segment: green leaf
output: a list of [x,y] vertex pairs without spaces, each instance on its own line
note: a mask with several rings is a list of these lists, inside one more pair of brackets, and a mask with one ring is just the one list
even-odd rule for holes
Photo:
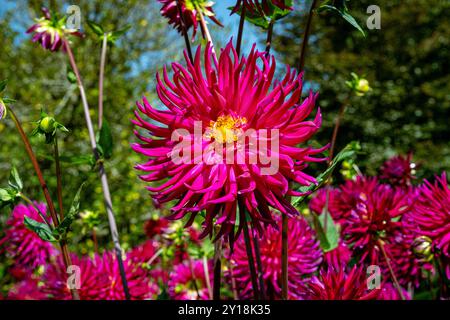
[[[297,189],[297,191],[307,194],[309,194],[319,189],[328,179],[332,174],[338,164],[343,161],[354,157],[361,148],[358,142],[352,141],[354,142],[349,143],[346,147],[339,152],[333,160],[327,169],[318,176],[316,176],[317,184],[312,184],[308,186],[303,186]],[[298,206],[302,202],[304,201],[307,195],[298,197],[294,203],[294,206]]]
[[110,32],[107,36],[109,44],[110,43],[115,43],[115,41],[123,35],[131,28],[131,24],[129,24],[124,27],[124,28],[114,31]]
[[23,184],[18,172],[15,166],[13,166],[10,173],[9,181],[9,185],[17,191],[21,191],[23,188]]
[[78,81],[77,80],[75,73],[72,70],[68,70],[67,73],[67,78],[70,83],[74,84]]
[[333,12],[338,14],[354,27],[362,33],[364,37],[366,36],[365,32],[355,19],[348,11],[348,10],[345,5],[341,8],[337,8],[331,5],[324,5],[320,6],[317,10],[318,12],[327,11]]
[[107,159],[111,158],[113,149],[113,142],[112,135],[108,122],[104,120],[98,136],[98,144],[100,148],[99,149],[105,159]]
[[6,88],[8,80],[6,79],[1,81],[0,82],[0,93],[2,93]]
[[9,191],[6,189],[0,189],[0,201],[3,202],[10,202],[13,198]]
[[3,98],[3,100],[2,98],[3,102],[7,104],[14,103],[16,102],[16,100],[8,98]]
[[87,21],[88,25],[94,33],[100,36],[104,34],[105,33],[103,27],[100,25],[92,21],[89,20]]
[[38,222],[27,216],[24,216],[24,223],[25,227],[34,232],[39,236],[42,240],[50,242],[58,242],[58,241],[53,234],[51,229],[50,228],[47,224]]
[[[334,249],[338,246],[339,242],[339,231],[330,214],[325,207],[320,216],[313,214],[313,220],[314,228],[317,234],[318,238],[320,242],[320,245],[324,252],[328,252]],[[326,227],[325,224],[325,218],[326,220]]]
[[74,198],[70,209],[68,213],[63,220],[53,232],[53,234],[58,235],[65,235],[79,212],[81,193],[85,183],[82,183],[77,192]]

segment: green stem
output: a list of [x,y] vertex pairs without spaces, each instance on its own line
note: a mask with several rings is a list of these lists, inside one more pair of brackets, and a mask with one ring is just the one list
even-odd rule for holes
[[186,26],[184,18],[182,11],[182,6],[181,8],[180,0],[176,0],[177,5],[178,13],[179,14],[182,28],[182,32],[184,37],[186,47],[188,55],[189,58],[192,63],[193,61],[193,57],[190,42]]
[[99,91],[98,112],[98,127],[100,128],[102,127],[103,119],[103,103],[104,81],[104,74],[106,61],[107,43],[107,34],[105,33],[103,37],[101,55],[100,65],[99,76]]
[[66,49],[72,69],[76,76],[82,102],[85,118],[93,154],[98,165],[100,178],[102,186],[103,194],[110,230],[114,245],[114,249],[118,264],[121,277],[124,294],[126,300],[130,300],[131,298],[129,291],[125,270],[122,257],[122,250],[120,244],[118,231],[114,214],[108,180],[103,163],[102,161],[99,161],[99,155],[93,126],[86,95],[83,83],[71,48],[67,39],[64,40],[64,45]]
[[266,42],[265,56],[268,57],[271,49],[272,39],[273,34],[274,20],[270,20],[268,30]]
[[246,5],[244,4],[242,7],[240,19],[238,34],[236,46],[236,51],[238,56],[240,56],[242,41],[243,33],[245,22],[246,9]]
[[257,277],[253,255],[253,251],[250,238],[248,224],[246,220],[246,213],[244,207],[244,205],[240,204],[239,203],[239,208],[241,217],[244,219],[243,228],[244,238],[247,255],[249,268],[254,296],[254,300],[259,300],[260,295],[259,293]]
[[378,242],[378,243],[386,262],[391,275],[392,279],[397,290],[402,300],[405,300],[401,287],[395,274],[390,262],[390,259],[387,254],[383,243],[380,239]]
[[[37,176],[45,197],[47,205],[51,215],[54,226],[58,226],[59,224],[58,217],[52,200],[46,183],[36,157],[27,136],[26,135],[18,118],[14,112],[10,107],[7,107],[19,133],[25,146],[28,155],[32,163]],[[67,271],[68,267],[72,265],[71,259],[68,250],[66,242],[61,240],[60,245],[63,256],[64,263]],[[80,300],[80,297],[77,288],[70,288],[73,300]]]
[[64,218],[63,200],[62,193],[62,173],[61,169],[59,152],[57,136],[55,134],[54,141],[54,149],[55,167],[57,182],[57,194],[59,210],[59,216],[61,222]]

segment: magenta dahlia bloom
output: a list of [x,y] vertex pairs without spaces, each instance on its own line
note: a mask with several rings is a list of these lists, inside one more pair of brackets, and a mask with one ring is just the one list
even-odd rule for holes
[[[203,15],[207,16],[218,25],[221,26],[223,25],[216,19],[212,6],[214,2],[206,0],[179,0],[183,16],[183,20],[188,31],[192,26],[193,30],[193,34],[192,38],[194,38],[196,34],[198,27],[198,10],[202,11]],[[177,5],[177,0],[158,0],[162,5],[161,14],[169,20],[169,24],[173,25],[181,34],[183,31],[182,22]]]
[[[187,261],[174,266],[173,270],[170,274],[168,284],[169,294],[172,299],[179,300],[209,300],[210,298],[208,287],[207,278],[205,274],[204,265],[202,260],[193,260],[191,267]],[[208,263],[209,283],[212,287],[212,272],[211,263]]]
[[46,300],[47,298],[46,294],[42,290],[42,284],[40,284],[38,279],[32,277],[21,281],[13,285],[9,291],[6,298],[8,300]]
[[352,252],[348,246],[344,243],[341,241],[336,248],[330,251],[324,253],[324,263],[326,266],[335,268],[337,270],[341,268],[346,268],[349,263],[352,256]]
[[[78,290],[81,300],[100,300],[105,299],[109,281],[108,277],[103,271],[101,258],[97,255],[93,260],[87,256],[80,258],[75,255],[71,255],[72,264],[80,269],[80,286]],[[72,297],[67,283],[68,275],[62,258],[60,255],[56,263],[48,264],[45,268],[42,278],[44,285],[42,290],[48,299],[55,300],[70,300]]]
[[[24,217],[26,216],[40,222],[44,222],[37,211],[32,206],[18,205],[14,209],[6,224],[5,236],[0,241],[0,248],[4,246],[4,248],[10,258],[11,257],[14,261],[14,267],[25,270],[31,271],[40,266],[44,265],[51,260],[52,257],[58,254],[57,250],[52,244],[41,239],[37,234],[25,227],[24,222]],[[35,204],[43,214],[46,214],[46,207],[42,204]]]
[[313,276],[311,280],[302,285],[300,292],[304,299],[309,300],[373,300],[377,299],[380,293],[380,289],[375,289],[369,290],[367,287],[367,276],[364,268],[360,268],[355,266],[348,272],[343,269],[336,270],[332,268],[322,269],[319,274],[319,276]]
[[[92,258],[86,256],[78,259],[74,254],[72,257],[72,263],[80,268],[80,285],[79,292],[81,300],[125,300],[123,289],[122,282],[116,257],[112,252],[106,252],[102,255],[96,255]],[[142,252],[142,256],[140,259],[136,252],[124,261],[125,271],[132,300],[141,300],[155,298],[158,292],[158,288],[150,279],[148,270],[144,269],[141,263],[149,256],[142,247],[138,252]],[[61,257],[56,264],[51,264],[47,265],[43,278],[45,283],[45,292],[50,299],[63,300],[71,299],[70,291],[67,285],[67,274]]]
[[66,23],[66,17],[60,19],[54,14],[50,12],[47,8],[41,8],[42,12],[44,16],[36,20],[36,23],[30,27],[27,31],[27,33],[34,33],[32,40],[34,42],[39,42],[43,48],[49,50],[53,52],[58,51],[64,43],[66,35],[70,35],[81,36],[83,35],[75,29],[67,29],[65,25]]
[[[378,297],[378,300],[403,300],[397,289],[394,284],[387,282],[389,283],[384,283],[382,286],[381,291]],[[411,300],[411,297],[408,291],[401,287],[401,291],[405,300]]]
[[445,171],[440,177],[436,177],[435,183],[433,184],[425,180],[424,184],[418,189],[418,197],[413,209],[412,216],[419,229],[419,233],[430,238],[435,249],[447,258],[450,258],[450,191]]
[[[313,120],[306,120],[314,108],[317,95],[311,93],[302,104],[298,103],[301,94],[302,80],[296,72],[288,68],[285,77],[279,81],[274,81],[275,59],[253,48],[248,57],[239,58],[231,42],[221,52],[217,61],[213,54],[211,46],[207,45],[202,63],[200,47],[197,51],[193,65],[186,56],[187,67],[173,62],[173,82],[169,78],[168,71],[164,69],[162,78],[157,75],[157,93],[166,109],[155,109],[144,97],[143,104],[137,103],[139,111],[154,121],[148,122],[138,111],[133,124],[145,130],[150,136],[135,132],[141,143],[132,145],[133,149],[149,158],[148,162],[135,167],[147,173],[140,178],[148,182],[160,182],[158,186],[153,185],[148,187],[155,199],[162,204],[176,199],[170,219],[181,219],[190,213],[189,226],[199,212],[206,210],[203,235],[211,234],[214,223],[221,226],[219,236],[228,235],[232,238],[237,217],[237,203],[241,202],[249,214],[254,227],[261,229],[261,225],[275,222],[269,208],[277,209],[284,214],[297,215],[297,210],[285,199],[286,195],[300,195],[289,187],[289,180],[305,186],[317,181],[303,172],[308,163],[325,160],[312,157],[326,148],[314,149],[304,144],[319,130],[321,123],[320,109]],[[240,212],[241,227],[244,220],[244,212]]]
[[414,175],[414,169],[416,165],[412,161],[412,153],[410,153],[405,157],[401,156],[397,156],[390,159],[383,164],[380,170],[380,178],[389,181],[389,183],[395,186],[399,186],[406,187],[411,185],[411,181],[416,178]]
[[417,258],[412,251],[414,238],[414,225],[411,224],[409,216],[413,203],[413,189],[407,188],[395,188],[384,184],[380,184],[376,178],[357,177],[356,181],[347,181],[340,189],[333,202],[332,212],[341,228],[341,234],[345,244],[352,248],[353,256],[366,265],[372,264],[381,265],[383,274],[387,277],[391,277],[381,246],[382,244],[387,255],[390,259],[394,272],[402,285],[412,284],[417,286],[422,276],[421,267],[430,268],[427,264]]
[[[315,233],[302,218],[291,218],[288,223],[288,256],[289,290],[292,298],[299,298],[296,294],[298,292],[297,288],[304,282],[305,277],[309,276],[317,270],[322,260],[322,252],[319,246],[319,242],[315,238]],[[281,250],[282,246],[281,239],[281,219],[277,219],[279,229],[269,226],[259,242],[263,274],[265,282],[265,287],[267,291],[266,296],[272,299],[277,299],[281,297]],[[241,296],[245,298],[249,298],[253,292],[245,243],[243,238],[240,238],[236,244],[231,259],[233,266],[233,276],[235,280]]]
[[244,5],[250,14],[257,14],[268,15],[271,11],[270,5],[273,5],[283,10],[293,10],[293,7],[287,4],[285,0],[238,0],[232,11],[234,13],[240,10]]

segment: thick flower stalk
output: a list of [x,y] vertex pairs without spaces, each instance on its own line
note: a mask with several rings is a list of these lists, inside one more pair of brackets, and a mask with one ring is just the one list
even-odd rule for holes
[[[231,42],[222,50],[218,61],[212,53],[211,46],[207,44],[203,64],[199,48],[192,64],[186,56],[187,67],[172,63],[174,73],[172,82],[165,67],[162,76],[157,75],[157,93],[165,108],[153,108],[145,97],[137,105],[135,125],[143,129],[142,133],[135,132],[141,143],[132,145],[133,149],[149,158],[147,162],[135,167],[147,173],[140,178],[153,184],[147,188],[159,204],[177,200],[169,219],[180,219],[190,214],[188,226],[192,224],[196,215],[202,211],[206,212],[202,237],[211,234],[215,223],[220,226],[219,235],[233,235],[237,217],[237,203],[242,203],[249,215],[253,226],[260,230],[263,224],[276,224],[269,207],[291,216],[298,215],[297,210],[284,198],[288,195],[300,195],[289,186],[289,181],[296,182],[301,185],[309,185],[317,180],[303,172],[310,162],[324,161],[314,157],[326,148],[315,149],[305,144],[319,130],[321,123],[320,109],[313,120],[306,120],[314,108],[317,95],[310,93],[303,103],[299,103],[302,84],[302,77],[288,67],[284,78],[280,81],[274,81],[275,59],[253,48],[248,57],[239,58]],[[239,217],[241,229],[245,220],[243,209]],[[149,117],[153,122],[146,121],[142,115]]]
[[[433,250],[438,254],[442,254],[447,262],[450,258],[450,190],[447,179],[446,174],[442,173],[441,177],[436,177],[436,181],[433,184],[425,180],[424,184],[419,189],[418,194],[418,198],[414,206],[412,217],[418,226],[420,235],[430,238],[432,242]],[[450,280],[450,264],[446,263],[446,275]]]
[[[24,224],[24,217],[26,216],[34,220],[42,223],[44,222],[42,218],[33,206],[18,205],[14,209],[6,224],[5,236],[0,241],[0,253],[4,247],[9,257],[13,259],[14,263],[14,267],[31,272],[37,268],[48,263],[58,252],[52,243],[44,241],[34,232],[28,229]],[[36,204],[36,207],[44,214],[46,214],[46,207],[42,204]]]
[[[191,27],[193,30],[192,38],[194,38],[197,32],[199,24],[198,16],[199,10],[203,15],[208,17],[218,25],[221,26],[223,25],[215,18],[215,14],[212,7],[214,2],[206,0],[158,0],[163,6],[160,11],[162,15],[169,20],[169,24],[178,30],[178,32],[183,33],[183,22],[187,32]],[[179,7],[178,9],[177,1],[178,1],[181,8],[182,16],[181,18]]]
[[[302,218],[294,218],[288,220],[288,254],[289,288],[290,298],[298,299],[298,288],[301,287],[306,278],[317,271],[322,261],[322,252],[320,248],[314,232]],[[266,291],[265,295],[270,299],[281,299],[281,258],[280,254],[282,245],[279,228],[281,230],[281,219],[278,218],[278,229],[269,226],[263,236],[258,240],[261,254],[262,270]],[[242,298],[249,298],[253,292],[249,269],[247,253],[245,247],[244,241],[241,237],[235,246],[234,253],[230,256],[233,267],[233,277],[236,281],[237,287]]]
[[[34,33],[32,40],[34,42],[39,42],[43,48],[49,50],[53,52],[57,51],[63,46],[65,39],[68,35],[82,36],[82,34],[75,29],[70,29],[66,28],[66,17],[59,19],[57,15],[51,12],[46,8],[42,8],[43,17],[36,19],[36,23],[30,27],[27,31],[27,33]],[[65,50],[64,46],[62,50]]]

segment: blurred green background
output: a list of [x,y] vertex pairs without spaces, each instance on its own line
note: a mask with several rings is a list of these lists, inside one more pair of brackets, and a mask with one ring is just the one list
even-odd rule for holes
[[[450,150],[449,29],[449,2],[416,0],[400,1],[364,1],[350,1],[350,11],[367,32],[366,38],[342,19],[328,13],[315,16],[305,70],[305,77],[310,87],[320,92],[319,101],[324,117],[323,128],[315,139],[322,145],[330,140],[333,123],[341,103],[346,100],[349,91],[344,82],[350,78],[350,71],[366,76],[374,90],[364,97],[352,97],[339,132],[337,150],[352,140],[360,140],[365,153],[358,158],[358,165],[365,172],[373,175],[384,160],[398,153],[414,152],[414,159],[421,164],[419,177],[428,177],[450,168]],[[131,121],[136,101],[144,95],[159,106],[154,89],[155,73],[170,62],[180,60],[184,43],[159,14],[160,5],[155,0],[105,1],[76,1],[81,8],[83,28],[87,35],[86,39],[73,39],[74,50],[85,84],[94,122],[98,97],[98,75],[100,45],[85,24],[86,18],[99,23],[107,30],[117,30],[129,23],[132,27],[121,41],[108,50],[105,90],[105,116],[112,128],[115,146],[113,157],[106,165],[123,246],[128,248],[145,238],[141,225],[156,211],[133,166],[144,159],[131,150],[130,143],[135,141]],[[30,134],[33,121],[38,120],[41,107],[52,114],[72,132],[62,138],[60,148],[65,156],[90,155],[90,149],[78,88],[67,79],[68,61],[63,53],[51,54],[32,42],[25,31],[40,14],[40,7],[44,5],[63,13],[70,2],[52,1],[2,1],[0,12],[0,78],[10,79],[6,95],[19,101],[13,106]],[[99,212],[103,216],[99,231],[100,247],[111,245],[98,176],[89,166],[63,163],[65,208],[69,206],[73,196],[81,182],[87,180],[88,184],[83,194],[82,208]],[[21,142],[10,119],[0,121],[0,183],[6,184],[12,163],[17,166],[24,180],[27,194],[38,201],[44,200]],[[295,1],[296,12],[277,23],[274,33],[273,52],[281,62],[297,66],[305,18],[310,1]],[[217,13],[225,25],[225,31],[210,23],[217,46],[225,44],[231,34],[236,37],[236,17],[230,17],[225,8],[235,1],[218,1]],[[56,181],[53,177],[53,163],[48,158],[52,149],[37,138],[31,138],[51,190],[55,190]],[[92,251],[91,235],[78,224],[71,240],[72,249],[82,253]],[[381,9],[381,30],[366,30],[367,6],[376,3]],[[258,48],[264,48],[265,33],[247,24],[244,50],[248,50],[253,41],[258,41]],[[1,212],[0,224],[4,224],[8,216]]]

